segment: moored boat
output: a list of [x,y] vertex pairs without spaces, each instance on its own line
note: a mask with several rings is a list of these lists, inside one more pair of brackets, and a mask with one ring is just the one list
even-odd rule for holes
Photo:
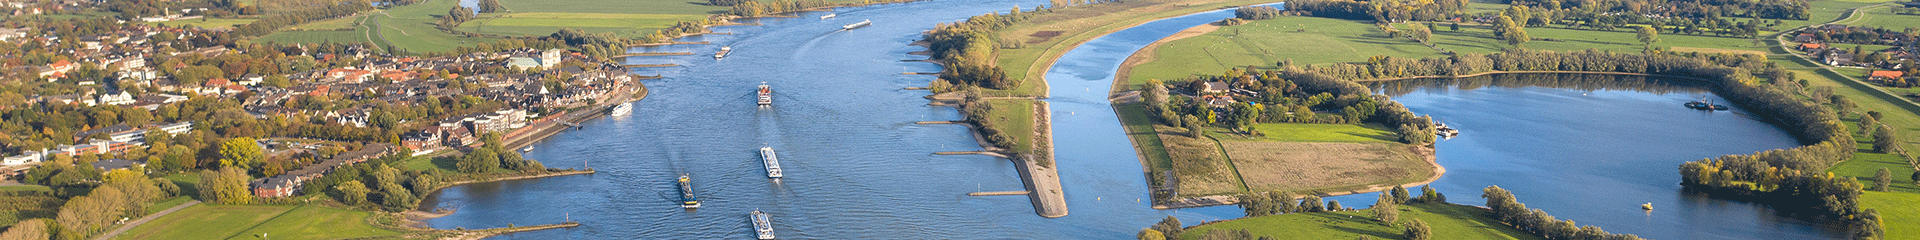
[[783,177],[782,169],[775,152],[771,147],[762,147],[759,151],[765,167],[768,177],[774,179],[778,179]]
[[871,25],[871,21],[869,20],[863,20],[863,21],[843,26],[843,30],[849,30],[857,28],[864,27]]
[[755,210],[748,214],[757,234],[757,239],[766,240],[775,238],[772,227],[770,223],[770,215],[759,210]]
[[618,105],[609,110],[609,116],[622,116],[626,115],[630,113],[632,109],[632,102],[626,102]]
[[821,19],[828,19],[833,18],[837,16],[837,13],[829,13],[829,14],[818,17]]

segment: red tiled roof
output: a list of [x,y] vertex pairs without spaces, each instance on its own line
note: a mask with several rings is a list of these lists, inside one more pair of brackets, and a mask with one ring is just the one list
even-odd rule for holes
[[1870,77],[1887,78],[1891,79],[1892,78],[1899,78],[1903,76],[1903,72],[1895,71],[1873,71],[1870,75]]

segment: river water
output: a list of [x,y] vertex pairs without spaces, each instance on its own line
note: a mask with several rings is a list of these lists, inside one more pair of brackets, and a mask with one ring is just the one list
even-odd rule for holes
[[[453,186],[429,197],[424,205],[457,209],[455,214],[425,221],[434,228],[482,228],[578,221],[583,227],[503,235],[494,239],[750,239],[752,230],[745,214],[756,209],[770,213],[778,236],[789,239],[888,239],[911,238],[1027,239],[1125,239],[1168,214],[1190,223],[1241,217],[1239,208],[1229,206],[1174,210],[1150,210],[1140,164],[1106,100],[1112,74],[1122,59],[1146,44],[1186,28],[1231,16],[1231,12],[1215,11],[1151,22],[1094,40],[1069,52],[1049,72],[1057,160],[1071,215],[1053,220],[1036,216],[1026,196],[969,197],[968,192],[1022,190],[1011,161],[981,156],[935,156],[931,152],[979,150],[963,126],[917,125],[912,122],[961,119],[953,108],[925,106],[925,91],[901,89],[926,85],[933,77],[900,73],[941,71],[936,64],[899,61],[926,57],[907,54],[924,48],[905,45],[936,24],[1020,6],[1038,6],[1045,1],[935,0],[912,3],[838,9],[836,19],[816,19],[825,12],[761,20],[762,25],[716,28],[732,34],[693,37],[682,41],[712,41],[716,45],[678,45],[632,49],[636,52],[696,52],[691,56],[635,58],[628,63],[674,63],[680,67],[636,69],[635,74],[666,76],[647,82],[653,95],[637,103],[633,115],[598,119],[539,143],[527,157],[560,168],[594,167],[599,174]],[[1774,215],[1763,206],[1694,197],[1678,192],[1673,168],[1678,162],[1711,156],[1793,146],[1792,140],[1777,129],[1735,113],[1668,112],[1684,100],[1710,94],[1693,90],[1658,94],[1627,90],[1570,90],[1551,88],[1455,90],[1417,88],[1396,94],[1415,111],[1467,128],[1468,136],[1440,142],[1440,160],[1451,172],[1435,185],[1457,202],[1478,204],[1478,189],[1495,183],[1507,188],[1535,208],[1612,230],[1665,239],[1832,237],[1816,225]],[[684,211],[675,203],[674,177],[689,173],[705,205],[697,211]],[[769,145],[780,152],[786,179],[777,182],[766,179],[754,149]],[[763,82],[775,87],[775,107],[755,108],[750,91]],[[1646,217],[1634,207],[1649,200],[1662,209]],[[874,25],[845,32],[840,26],[867,19]],[[723,44],[735,51],[722,61],[710,57]],[[1371,195],[1333,198],[1352,203],[1371,202]],[[1532,101],[1534,109],[1496,105]],[[1563,123],[1611,119],[1576,128]],[[1576,93],[1612,96],[1605,98],[1567,97]],[[1504,130],[1476,129],[1472,126],[1505,126]]]

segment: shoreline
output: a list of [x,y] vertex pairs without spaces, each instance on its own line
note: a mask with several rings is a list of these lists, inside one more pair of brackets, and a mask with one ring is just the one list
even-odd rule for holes
[[1170,36],[1151,43],[1140,49],[1127,57],[1118,68],[1114,76],[1115,81],[1113,85],[1110,89],[1110,96],[1117,95],[1125,90],[1130,91],[1129,85],[1132,68],[1138,65],[1156,61],[1156,52],[1157,48],[1167,43],[1182,39],[1199,36],[1216,31],[1224,26],[1209,23],[1185,29],[1182,30]]
[[[1157,60],[1155,50],[1162,45],[1179,40],[1204,35],[1225,27],[1209,23],[1180,30],[1172,35],[1155,41],[1130,54],[1117,69],[1109,93],[1110,106],[1115,110],[1116,116],[1121,115],[1119,105],[1136,102],[1125,98],[1114,98],[1130,90],[1130,73],[1135,66]],[[1413,146],[1416,150],[1415,156],[1422,157],[1434,172],[1424,180],[1398,184],[1379,184],[1367,185],[1358,189],[1331,193],[1324,193],[1315,196],[1327,197],[1359,194],[1386,191],[1396,186],[1407,187],[1429,184],[1444,176],[1446,168],[1437,162],[1436,149],[1430,146]],[[1168,203],[1150,205],[1154,209],[1172,209],[1230,205],[1238,204],[1238,199],[1230,195],[1208,195],[1176,199],[1169,199]],[[1136,151],[1136,157],[1142,166],[1142,174],[1150,176],[1153,170],[1147,156],[1134,136],[1127,134],[1128,139]],[[1354,80],[1355,82],[1386,81],[1427,78],[1432,77],[1412,77],[1410,78],[1362,80]],[[1445,78],[1478,76],[1495,73],[1480,73],[1468,75],[1441,77]],[[1648,74],[1638,74],[1645,76],[1656,76]]]

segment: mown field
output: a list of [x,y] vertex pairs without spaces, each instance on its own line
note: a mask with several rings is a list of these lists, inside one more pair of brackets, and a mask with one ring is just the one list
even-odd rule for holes
[[[1360,239],[1364,237],[1375,239],[1402,239],[1402,228],[1390,227],[1372,219],[1369,210],[1351,211],[1285,214],[1229,220],[1190,228],[1181,235],[1181,239],[1198,239],[1208,231],[1221,230],[1225,231],[1245,229],[1257,237],[1263,236],[1278,239]],[[1487,210],[1473,206],[1446,204],[1414,204],[1399,206],[1399,223],[1403,225],[1417,218],[1429,226],[1433,234],[1431,239],[1543,239],[1514,229],[1488,217],[1491,213]],[[1368,203],[1342,203],[1342,205],[1358,208],[1372,204]]]
[[379,228],[368,223],[369,212],[317,205],[283,206],[241,205],[217,205],[204,204],[193,206],[144,224],[116,237],[115,239],[262,239],[261,234],[266,234],[265,239],[334,239],[397,235],[401,232]]
[[1221,141],[1222,145],[1242,180],[1251,191],[1285,191],[1301,193],[1335,193],[1362,190],[1374,185],[1392,185],[1423,180],[1433,175],[1433,168],[1411,150],[1411,146],[1394,143],[1288,142],[1254,141]]
[[1003,134],[1014,139],[1014,145],[1006,147],[1015,152],[1027,153],[1034,150],[1034,101],[1022,99],[1000,99],[998,100],[987,100],[993,107],[988,115],[989,121],[1000,129]]

